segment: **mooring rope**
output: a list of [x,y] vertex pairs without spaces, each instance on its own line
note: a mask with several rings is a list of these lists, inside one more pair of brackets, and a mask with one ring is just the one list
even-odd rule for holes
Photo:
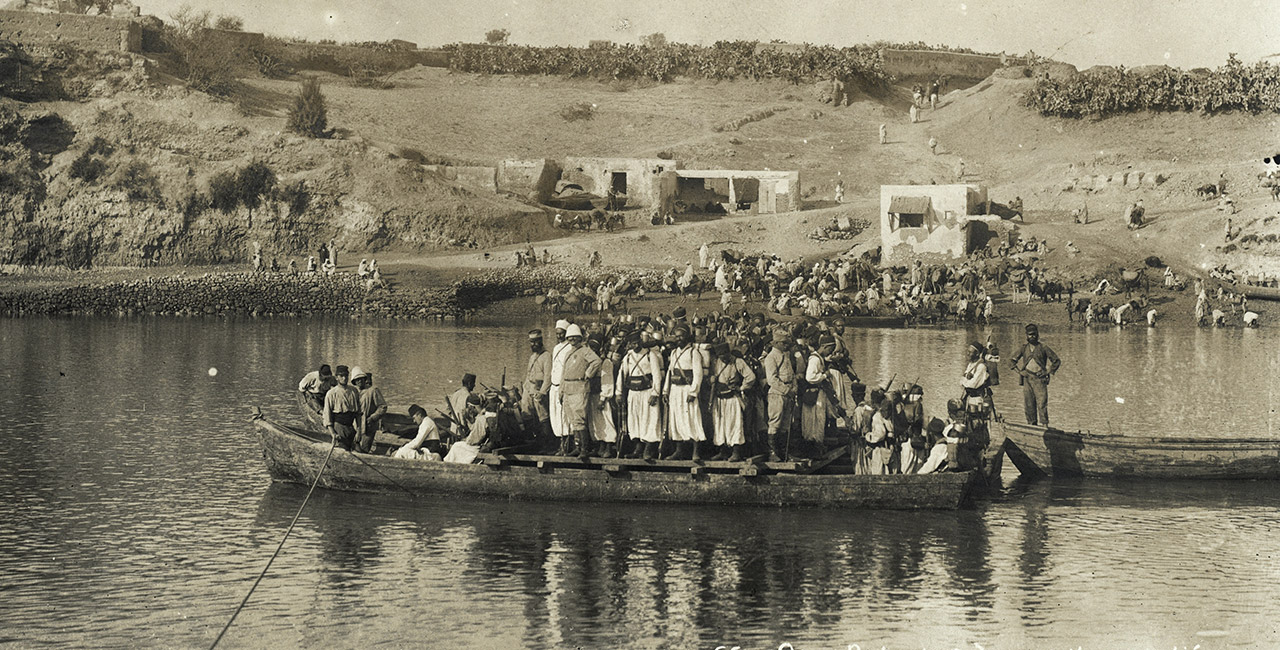
[[221,631],[210,646],[210,650],[215,649],[238,615],[246,605],[249,599],[265,576],[274,561],[279,554],[294,528],[317,485],[336,447],[336,435],[332,441],[331,446],[308,492],[275,551],[268,561],[247,593]]

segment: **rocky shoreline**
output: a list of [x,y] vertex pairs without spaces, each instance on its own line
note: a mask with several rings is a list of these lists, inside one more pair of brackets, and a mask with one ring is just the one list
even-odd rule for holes
[[566,265],[492,270],[470,275],[445,286],[425,287],[374,286],[366,279],[343,271],[336,274],[228,271],[190,275],[178,274],[119,280],[92,274],[78,274],[69,281],[10,286],[0,289],[0,313],[9,316],[63,315],[252,316],[286,316],[337,315],[411,319],[458,318],[501,300],[543,292],[549,288],[568,289],[572,284],[592,286],[604,278],[625,278],[643,284],[656,282],[659,272],[639,269],[595,268]]

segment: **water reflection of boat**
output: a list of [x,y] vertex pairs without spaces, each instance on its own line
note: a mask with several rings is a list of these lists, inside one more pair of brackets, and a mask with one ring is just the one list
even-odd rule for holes
[[995,426],[993,439],[997,439],[1002,430],[1006,441],[1004,449],[1010,460],[1024,474],[1048,474],[1056,476],[1100,476],[1175,479],[1280,479],[1280,440],[1255,438],[1205,438],[1102,435],[1082,431],[1070,432],[1030,425],[1000,421]]
[[[597,502],[628,501],[673,503],[911,509],[954,509],[966,504],[980,484],[978,472],[943,473],[923,475],[856,475],[833,465],[790,463],[791,469],[774,469],[775,464],[674,461],[642,461],[595,458],[585,461],[570,457],[481,454],[483,464],[467,465],[395,458],[390,456],[336,451],[319,479],[319,486],[337,490],[431,494],[473,494],[516,499]],[[276,423],[260,417],[254,417],[269,474],[277,481],[312,484],[331,445],[328,435],[315,431]]]

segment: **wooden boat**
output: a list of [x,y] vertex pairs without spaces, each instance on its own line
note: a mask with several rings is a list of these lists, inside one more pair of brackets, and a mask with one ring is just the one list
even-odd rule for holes
[[[982,483],[978,472],[874,476],[853,474],[831,462],[849,456],[845,447],[820,460],[792,463],[766,463],[761,456],[748,463],[632,460],[490,453],[481,454],[476,465],[402,459],[384,455],[389,445],[379,444],[371,455],[335,449],[317,485],[328,489],[369,492],[395,492],[423,495],[464,494],[527,500],[608,502],[630,502],[908,509],[955,509],[967,504]],[[262,445],[265,464],[274,480],[311,485],[332,445],[328,435],[314,430],[275,423],[257,415],[253,420]]]
[[1005,438],[1004,452],[1023,474],[1045,474],[1057,476],[1122,477],[1176,479],[1280,479],[1280,440],[1255,438],[1204,438],[1101,435],[1082,431],[1072,432],[998,420],[993,426],[993,440],[997,440],[1002,432]]

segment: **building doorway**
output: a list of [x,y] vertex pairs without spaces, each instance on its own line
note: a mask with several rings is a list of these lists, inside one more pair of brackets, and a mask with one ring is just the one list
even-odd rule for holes
[[627,189],[627,176],[626,172],[611,172],[609,191],[608,195],[609,201],[608,209],[613,210],[617,210],[622,208],[626,201]]

